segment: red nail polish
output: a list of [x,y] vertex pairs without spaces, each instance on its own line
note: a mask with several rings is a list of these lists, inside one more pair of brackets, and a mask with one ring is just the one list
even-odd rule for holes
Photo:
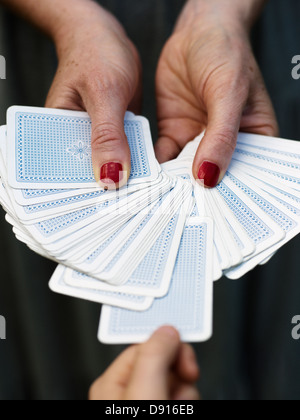
[[220,175],[220,171],[219,167],[215,164],[207,161],[204,161],[201,166],[198,173],[198,178],[199,180],[203,180],[204,182],[205,187],[209,188],[213,188],[217,186],[219,179]]
[[123,168],[121,164],[119,163],[111,162],[105,164],[101,167],[100,176],[100,180],[103,181],[112,182],[116,184],[120,182],[122,178],[122,174]]

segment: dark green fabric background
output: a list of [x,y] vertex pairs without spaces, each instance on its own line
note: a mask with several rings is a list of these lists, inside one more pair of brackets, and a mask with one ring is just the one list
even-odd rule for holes
[[[0,399],[85,399],[90,384],[120,352],[121,348],[100,345],[96,339],[100,310],[99,305],[56,295],[49,291],[47,284],[55,266],[32,253],[15,239],[1,212],[0,217],[0,314],[7,318],[7,341],[0,341]],[[238,282],[223,280],[215,285],[214,337],[209,343],[195,346],[202,369],[202,378],[199,385],[204,399],[300,399],[300,343],[291,339],[292,317],[300,313],[300,237],[283,248],[267,266],[259,268]],[[254,47],[275,106],[283,138],[300,139],[300,81],[294,81],[291,76],[291,58],[300,52],[300,0],[271,0],[254,33]],[[56,61],[54,47],[41,34],[22,21],[1,10],[0,15],[0,54],[7,58],[7,81],[0,81],[0,123],[4,125],[6,108],[13,104],[42,106],[55,71]],[[144,100],[144,114],[150,119],[154,138],[156,138],[154,84],[155,67],[162,46],[171,33],[174,22],[183,4],[184,0],[107,0],[100,2],[117,15],[140,50],[144,66],[145,95]]]

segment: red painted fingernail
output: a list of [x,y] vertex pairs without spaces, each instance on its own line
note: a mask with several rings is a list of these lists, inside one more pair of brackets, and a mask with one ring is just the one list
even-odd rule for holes
[[204,186],[208,188],[213,188],[217,186],[219,180],[220,174],[220,169],[216,164],[206,161],[204,161],[201,166],[198,173],[198,179],[204,181]]
[[116,184],[120,182],[123,176],[122,172],[123,170],[123,166],[119,163],[111,162],[105,164],[101,167],[100,176],[100,180],[105,182],[113,182]]

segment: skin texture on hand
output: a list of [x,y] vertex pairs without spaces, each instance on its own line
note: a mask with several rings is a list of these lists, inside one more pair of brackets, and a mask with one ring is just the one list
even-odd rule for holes
[[118,22],[107,12],[99,8],[99,15],[98,19],[93,18],[89,25],[85,22],[82,28],[78,28],[72,32],[72,37],[60,35],[56,43],[59,57],[59,66],[47,99],[46,106],[52,108],[88,111],[92,121],[92,157],[95,179],[101,186],[107,189],[114,189],[126,185],[130,172],[130,151],[124,129],[124,116],[127,109],[138,112],[141,96],[141,65],[137,51]]
[[[236,144],[238,130],[267,135],[276,135],[278,131],[275,115],[260,72],[252,52],[249,39],[249,31],[266,0],[188,0],[172,36],[166,45],[159,61],[156,80],[158,119],[160,135],[156,147],[157,159],[162,162],[175,158],[187,143],[206,129],[206,133],[196,154],[193,167],[194,178],[202,180],[206,187],[214,187],[223,177],[230,163]],[[122,27],[113,16],[91,0],[53,0],[49,1],[23,0],[2,0],[3,4],[10,6],[46,32],[55,41],[59,59],[59,67],[46,103],[47,107],[87,111],[92,119],[92,157],[95,177],[102,187],[113,189],[125,185],[130,173],[130,152],[124,131],[123,120],[126,109],[138,112],[141,95],[141,66],[138,54]]]
[[159,132],[159,139],[156,145],[156,153],[159,161],[164,162],[175,158],[187,143],[206,129],[206,132],[195,157],[193,168],[194,177],[203,181],[206,187],[213,187],[223,178],[229,165],[236,145],[238,130],[265,135],[277,135],[278,129],[275,114],[262,77],[251,48],[249,38],[249,28],[264,1],[248,0],[244,2],[212,0],[208,2],[203,0],[190,0],[184,9],[173,34],[163,50],[157,70],[156,83]]
[[137,346],[133,346],[127,349],[107,370],[91,387],[89,396],[91,400],[198,400],[200,397],[195,384],[199,376],[199,370],[194,351],[189,345],[181,343],[178,332],[173,327],[162,327],[154,334],[147,343]]
[[114,189],[125,185],[130,173],[130,152],[124,129],[124,117],[127,109],[138,113],[141,100],[141,65],[138,53],[122,27],[114,17],[96,3],[90,0],[55,0],[47,1],[25,0],[2,0],[2,3],[10,7],[36,25],[52,38],[55,43],[59,60],[58,69],[46,102],[46,107],[89,112],[92,122],[92,154],[93,166],[96,180],[103,188]]

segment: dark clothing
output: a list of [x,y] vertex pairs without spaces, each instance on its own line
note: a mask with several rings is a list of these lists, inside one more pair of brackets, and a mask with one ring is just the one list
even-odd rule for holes
[[[33,253],[15,239],[1,211],[0,226],[1,237],[0,248],[0,314],[7,318],[7,341],[0,341],[0,399],[85,399],[89,386],[123,348],[100,345],[96,339],[100,310],[99,305],[52,294],[47,285],[55,265]],[[293,341],[291,335],[293,317],[300,314],[300,266],[299,261],[300,237],[281,250],[268,265],[259,268],[237,282],[223,280],[215,285],[214,336],[210,342],[195,346],[203,375],[199,385],[204,399],[300,399],[300,342]],[[254,31],[254,47],[275,107],[283,137],[300,140],[300,120],[297,115],[300,107],[300,81],[291,79],[292,57],[300,53],[300,26],[298,20],[300,16],[300,2],[296,0],[272,0]],[[5,124],[5,111],[11,105],[43,106],[56,66],[55,50],[51,43],[32,27],[1,9],[0,22],[0,54],[7,58],[7,81],[0,81],[0,123]],[[185,2],[181,0],[104,0],[100,3],[109,8],[122,22],[141,53],[144,69],[144,114],[150,119],[154,138],[156,138],[154,79],[156,64],[161,50],[173,27],[176,18]]]

